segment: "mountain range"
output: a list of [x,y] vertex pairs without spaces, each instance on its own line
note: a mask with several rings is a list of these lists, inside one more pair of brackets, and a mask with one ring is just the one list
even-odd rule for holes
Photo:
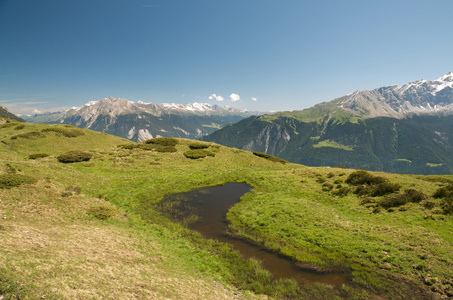
[[74,107],[68,111],[35,115],[26,119],[30,123],[48,123],[67,124],[115,135],[134,141],[140,141],[157,137],[180,137],[196,139],[208,134],[228,124],[234,123],[244,118],[252,115],[253,113],[226,106],[213,105],[205,103],[193,103],[185,105],[172,103],[155,104],[142,102],[134,102],[119,98],[108,97],[97,101],[91,101],[80,107]]
[[249,117],[235,124],[229,125],[201,139],[242,149],[267,153],[293,162],[311,166],[339,166],[389,172],[424,174],[453,174],[453,73],[449,73],[433,81],[422,80],[400,86],[383,87],[372,90],[359,90],[347,95],[304,110]]

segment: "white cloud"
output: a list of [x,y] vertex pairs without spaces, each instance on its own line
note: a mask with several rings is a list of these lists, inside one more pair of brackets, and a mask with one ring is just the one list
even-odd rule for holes
[[235,102],[239,100],[240,100],[240,96],[238,94],[234,93],[233,92],[230,96],[230,100],[233,102]]
[[39,110],[35,108],[36,109],[33,109],[32,113],[35,114],[40,114],[43,112]]
[[253,101],[257,101],[257,97],[252,97],[251,100]]
[[210,100],[213,100],[214,99],[218,101],[223,101],[224,99],[222,96],[214,94],[211,94],[209,97]]

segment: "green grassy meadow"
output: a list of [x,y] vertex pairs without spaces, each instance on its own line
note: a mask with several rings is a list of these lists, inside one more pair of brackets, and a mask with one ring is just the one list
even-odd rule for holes
[[[446,299],[453,296],[453,222],[448,193],[453,181],[453,176],[423,176],[368,172],[372,178],[379,177],[386,185],[352,184],[347,181],[356,170],[340,168],[318,168],[276,161],[245,151],[218,145],[183,139],[177,139],[174,146],[131,142],[117,137],[65,125],[7,123],[0,126],[0,285],[0,299],[145,299],[432,299]],[[244,182],[254,187],[228,214],[230,233],[247,239],[294,259],[302,267],[320,272],[341,272],[350,275],[350,282],[337,289],[328,285],[312,283],[300,287],[292,280],[275,280],[253,259],[246,261],[229,246],[215,241],[203,239],[200,235],[172,222],[156,211],[155,206],[165,195],[234,181]],[[90,153],[91,160],[73,163],[60,163],[56,157],[73,149]],[[205,151],[204,158],[192,159],[184,155],[196,142],[198,151]],[[408,190],[416,190],[422,198],[406,201]],[[443,187],[448,196],[433,197]],[[397,187],[392,192],[384,188]]]

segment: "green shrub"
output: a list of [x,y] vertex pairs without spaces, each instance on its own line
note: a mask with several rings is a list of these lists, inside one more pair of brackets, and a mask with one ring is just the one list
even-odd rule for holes
[[37,180],[37,179],[28,175],[16,174],[2,174],[4,175],[0,175],[0,188],[10,188],[18,186],[22,184],[32,184],[38,181]]
[[59,162],[66,163],[70,163],[88,161],[92,158],[92,154],[90,153],[85,152],[81,151],[70,151],[65,153],[58,156],[57,155],[57,159]]
[[385,180],[383,177],[375,176],[364,170],[359,170],[350,174],[348,178],[346,179],[346,183],[353,185],[363,185],[365,184],[370,185],[374,185],[379,184],[385,182]]
[[400,191],[399,190],[401,186],[399,184],[395,184],[387,182],[383,182],[374,186],[371,196],[375,197],[380,196],[382,196]]
[[363,196],[371,194],[372,190],[369,186],[363,185],[358,185],[353,192],[355,194],[359,196]]
[[30,139],[34,138],[38,138],[45,137],[45,136],[42,132],[36,131],[31,131],[29,132],[28,132],[16,135],[11,137],[12,140],[19,138]]
[[200,149],[204,149],[209,148],[210,145],[206,143],[203,143],[199,142],[197,143],[193,143],[189,145],[189,148],[192,150]]
[[338,195],[336,196],[344,197],[348,195],[350,191],[351,190],[347,187],[342,187],[333,191],[332,192],[333,195]]
[[162,152],[163,153],[168,152],[172,153],[173,152],[177,152],[177,149],[173,146],[159,146],[154,149],[158,152]]
[[139,144],[138,147],[143,150],[147,150],[148,151],[156,149],[159,145],[157,144]]
[[42,132],[55,132],[57,135],[67,137],[76,137],[85,135],[85,134],[82,130],[73,128],[72,129],[68,129],[59,127],[52,127],[48,128],[42,129]]
[[401,195],[393,195],[391,196],[386,196],[382,199],[379,202],[379,206],[380,206],[387,209],[404,205],[407,203],[407,199]]
[[36,154],[32,154],[28,156],[29,159],[33,159],[44,158],[49,156],[49,154],[43,153],[34,153]]
[[422,203],[421,204],[424,208],[430,210],[435,207],[435,202],[428,200],[426,201],[425,201]]
[[100,220],[104,220],[114,216],[118,214],[118,211],[116,207],[109,205],[98,205],[100,206],[95,206],[90,208],[87,212],[90,215]]
[[447,197],[451,195],[453,195],[453,186],[451,183],[450,185],[437,189],[435,193],[433,194],[433,198],[443,198]]
[[453,214],[453,196],[452,196],[442,199],[441,203],[441,207],[443,211],[444,214]]
[[408,202],[419,203],[423,200],[427,198],[425,194],[423,192],[413,189],[407,189],[406,191],[405,189],[404,196],[407,198]]
[[13,129],[17,130],[20,130],[25,128],[25,125],[23,124],[21,124],[17,126]]
[[140,144],[134,143],[129,143],[127,144],[122,144],[117,146],[120,148],[130,150],[135,148],[139,148]]
[[254,155],[260,157],[261,157],[274,162],[279,162],[284,164],[288,162],[287,161],[282,159],[265,153],[259,152],[253,152]]
[[175,138],[168,138],[162,137],[160,138],[155,138],[144,141],[145,144],[156,144],[164,146],[175,146],[178,144],[178,140]]
[[207,152],[203,150],[190,150],[186,151],[182,154],[187,158],[192,159],[196,159],[205,158],[207,156]]
[[322,190],[327,192],[332,190],[333,189],[333,185],[331,183],[327,182],[322,185]]

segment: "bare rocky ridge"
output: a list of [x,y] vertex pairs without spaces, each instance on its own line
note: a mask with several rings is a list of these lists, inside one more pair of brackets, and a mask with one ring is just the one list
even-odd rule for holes
[[340,107],[361,117],[374,117],[385,116],[397,118],[402,118],[410,114],[440,113],[447,115],[453,114],[453,73],[450,72],[433,81],[421,80],[401,86],[396,85],[387,87],[383,87],[369,91],[370,90],[358,90],[348,95],[335,100]]

